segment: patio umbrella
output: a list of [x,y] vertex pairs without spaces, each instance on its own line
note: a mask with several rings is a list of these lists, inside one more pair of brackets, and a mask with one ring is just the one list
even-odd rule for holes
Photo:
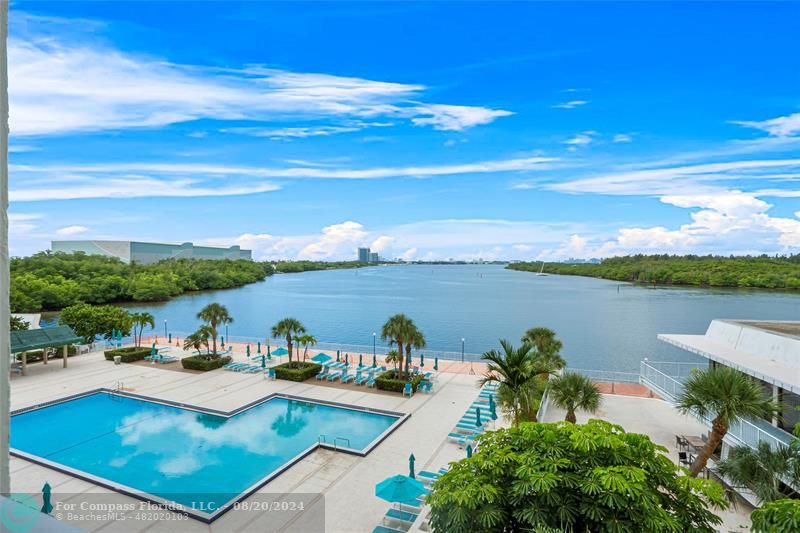
[[249,343],[246,347],[246,354],[247,358],[250,358],[251,354],[251,351]]
[[409,476],[407,476],[415,480],[415,471],[414,467],[415,463],[415,457],[412,453],[409,457]]
[[271,360],[271,356],[269,344],[267,347],[267,358]]
[[472,445],[467,445],[466,450],[466,454],[467,458],[471,458],[472,456],[473,450]]
[[156,345],[157,344],[153,343],[151,348],[151,352],[150,355],[153,356],[157,355],[157,352]]
[[497,420],[496,405],[493,396],[489,396],[489,409],[492,420]]
[[172,333],[169,333],[168,338],[168,343],[170,343],[171,345],[172,339]]
[[361,367],[363,366],[363,354],[359,354],[359,362],[358,366]]
[[375,368],[377,367],[377,361],[376,356],[374,353],[373,356],[372,367]]
[[422,352],[420,355],[420,367],[423,368],[424,368],[424,355]]
[[481,411],[480,407],[476,407],[476,420],[475,424],[478,428],[479,427],[482,425],[481,416]]
[[433,369],[436,371],[438,371],[438,357],[435,357],[435,360]]
[[49,514],[53,509],[50,499],[51,499],[51,489],[50,484],[46,482],[43,487],[42,490],[43,504],[41,510],[42,513]]
[[336,357],[336,361],[337,363],[340,362],[340,354],[339,350],[337,350]]
[[261,343],[262,342],[258,341],[257,346],[257,353],[260,354],[261,352]]
[[266,368],[266,359],[264,355],[262,355],[261,358],[261,366],[262,368]]
[[282,347],[280,347],[273,352],[272,351],[273,355],[280,356],[288,354],[288,350]]
[[221,347],[224,348],[225,346],[225,341],[224,336],[222,336],[220,337],[221,341]]
[[375,495],[383,500],[395,503],[413,503],[417,498],[425,493],[425,486],[419,481],[403,475],[396,475],[382,481],[376,485],[375,491]]

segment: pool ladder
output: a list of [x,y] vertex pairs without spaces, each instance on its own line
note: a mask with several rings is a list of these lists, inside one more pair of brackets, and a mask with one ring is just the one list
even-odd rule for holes
[[111,392],[110,397],[113,400],[119,401],[122,399],[118,394],[124,390],[124,383],[120,380],[116,380],[114,387]]
[[[345,437],[338,436],[333,439],[332,443],[334,450],[338,450],[338,442],[346,443],[348,449],[352,446],[349,439]],[[318,438],[318,444],[327,444],[327,435],[321,433]]]

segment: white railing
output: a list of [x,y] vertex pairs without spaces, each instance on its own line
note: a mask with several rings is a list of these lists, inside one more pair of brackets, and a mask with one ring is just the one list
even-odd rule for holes
[[[672,403],[676,402],[683,389],[683,380],[694,370],[688,366],[692,363],[670,363],[650,362],[645,360],[640,363],[640,382],[653,390],[665,399]],[[745,445],[755,449],[761,441],[768,442],[772,447],[783,446],[788,446],[792,439],[792,435],[763,421],[751,420],[739,420],[730,426],[725,438],[730,443],[736,445]],[[683,370],[683,377],[674,377],[666,374],[656,366],[662,367],[667,368],[671,365],[675,367],[680,366]],[[711,419],[693,413],[704,425],[711,427]],[[701,365],[694,365],[694,369],[702,369]]]
[[593,381],[611,383],[639,383],[639,374],[631,372],[624,372],[586,369],[572,368],[568,368],[564,371],[579,373],[593,380]]

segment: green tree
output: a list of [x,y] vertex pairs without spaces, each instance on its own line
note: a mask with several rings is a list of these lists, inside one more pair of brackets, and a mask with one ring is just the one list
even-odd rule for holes
[[17,331],[28,330],[30,325],[27,321],[18,316],[10,315],[10,331]]
[[385,361],[388,365],[388,363],[393,363],[396,370],[399,358],[399,354],[397,350],[393,349],[388,351],[385,357]]
[[406,342],[405,348],[406,360],[406,366],[405,370],[407,375],[409,375],[412,355],[412,349],[420,349],[425,347],[426,341],[423,333],[418,330],[416,330]]
[[574,372],[566,372],[550,380],[548,390],[549,397],[554,405],[566,411],[565,422],[576,423],[576,410],[580,409],[593,414],[599,410],[601,402],[601,395],[597,388],[590,378]]
[[498,382],[498,403],[502,410],[506,412],[514,426],[525,420],[536,421],[536,415],[545,383],[538,376],[547,370],[535,364],[531,345],[523,344],[517,348],[503,338],[500,342],[502,350],[491,350],[482,354],[482,358],[487,364],[487,369],[481,383]]
[[779,412],[779,407],[766,394],[760,384],[748,376],[732,368],[725,366],[718,366],[707,370],[693,372],[685,382],[682,391],[677,400],[677,407],[683,414],[692,413],[707,419],[711,419],[711,431],[707,442],[690,469],[690,474],[694,476],[703,471],[709,459],[727,433],[730,425],[743,418],[770,418]]
[[216,358],[217,354],[217,347],[218,327],[222,325],[233,323],[233,319],[230,315],[226,307],[217,303],[207,304],[197,315],[197,318],[201,320],[209,326],[209,331],[211,342],[211,355]]
[[197,350],[198,354],[200,353],[203,347],[206,347],[208,358],[211,357],[209,350],[209,340],[211,336],[211,326],[203,325],[198,330],[187,336],[184,340],[184,350],[188,350],[193,349]]
[[382,327],[381,334],[381,339],[396,347],[398,355],[398,376],[401,377],[407,373],[407,365],[403,363],[409,355],[411,347],[421,347],[425,345],[425,337],[412,320],[404,314],[395,314],[388,319]]
[[150,312],[135,312],[130,314],[130,318],[133,330],[135,345],[137,347],[141,346],[143,331],[146,326],[150,326],[151,329],[155,328],[155,318]]
[[549,528],[573,532],[713,533],[722,521],[709,507],[727,507],[728,503],[723,489],[714,481],[682,475],[680,468],[668,458],[668,449],[653,443],[646,435],[625,432],[622,427],[594,419],[583,425],[565,423],[527,423],[511,428],[487,432],[477,438],[477,450],[471,457],[451,464],[451,468],[434,482],[427,500],[431,509],[430,525],[436,533],[489,533],[545,530]]
[[556,333],[551,329],[543,327],[535,327],[526,331],[521,340],[522,343],[531,345],[537,353],[540,359],[549,361],[550,365],[558,369],[566,367],[566,362],[560,354],[563,345],[561,341],[556,337]]
[[752,491],[763,503],[793,496],[794,491],[789,486],[800,487],[800,446],[797,440],[793,439],[789,446],[777,446],[773,447],[766,441],[760,441],[757,448],[753,449],[748,446],[737,446],[732,448],[726,458],[716,463],[715,471],[726,479],[735,488],[743,488]]
[[306,361],[309,346],[316,346],[318,341],[315,336],[308,334],[303,334],[295,339],[298,345],[298,347],[303,346],[304,349],[303,354],[303,361]]
[[274,338],[286,338],[289,361],[291,364],[293,355],[293,341],[296,337],[301,336],[306,333],[306,328],[300,321],[294,318],[288,317],[281,320],[272,327],[271,333]]
[[109,340],[114,330],[121,330],[125,336],[131,334],[131,320],[128,311],[120,307],[109,305],[94,306],[87,304],[78,304],[66,308],[61,311],[59,318],[59,323],[70,327],[88,343],[93,342],[98,334]]
[[760,508],[753,511],[751,515],[753,533],[795,533],[800,530],[800,500],[794,499],[784,499],[767,503]]

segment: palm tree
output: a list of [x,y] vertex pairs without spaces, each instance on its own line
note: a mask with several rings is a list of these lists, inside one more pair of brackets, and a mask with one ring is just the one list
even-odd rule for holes
[[764,503],[790,497],[794,491],[792,487],[800,486],[800,444],[797,440],[793,439],[789,446],[772,446],[766,441],[760,441],[756,449],[745,446],[736,446],[731,449],[727,458],[716,463],[715,471],[726,478],[735,487],[747,488],[752,492]]
[[690,469],[691,476],[696,476],[705,468],[708,460],[725,436],[731,424],[742,418],[770,418],[779,412],[779,406],[769,398],[760,384],[748,376],[732,368],[724,366],[718,366],[707,370],[693,372],[685,382],[682,391],[677,400],[677,407],[683,414],[692,413],[704,419],[712,418],[710,435],[705,446]]
[[385,361],[387,364],[390,363],[394,363],[395,370],[397,368],[397,364],[399,359],[399,354],[397,350],[393,349],[388,351],[385,357]]
[[555,332],[549,328],[541,327],[535,327],[526,331],[521,339],[522,343],[530,344],[535,350],[542,361],[547,361],[549,365],[560,369],[566,367],[566,361],[560,356],[560,351],[563,346],[562,342],[557,338]]
[[299,346],[304,346],[303,361],[306,361],[307,357],[308,347],[311,346],[316,346],[318,341],[315,336],[309,334],[305,334],[295,338],[295,340]]
[[133,332],[135,344],[136,347],[141,346],[143,331],[144,327],[149,325],[152,330],[155,326],[155,318],[150,312],[134,312],[136,313],[131,313],[129,318],[133,327]]
[[[405,357],[410,354],[410,350],[412,346],[425,346],[425,341],[424,336],[412,320],[404,314],[397,314],[390,317],[383,326],[381,332],[381,339],[396,347],[398,355],[398,376],[400,377],[404,372],[404,364]],[[407,349],[409,353],[403,353]]]
[[306,329],[300,321],[293,318],[288,317],[281,320],[272,327],[271,333],[274,338],[285,338],[287,342],[287,346],[289,361],[291,364],[293,353],[293,339],[306,333]]
[[184,350],[196,349],[199,353],[203,346],[209,349],[209,339],[211,335],[211,330],[210,326],[205,325],[200,327],[197,331],[187,336],[184,340]]
[[558,407],[566,410],[565,422],[576,423],[576,408],[595,414],[599,408],[601,403],[601,397],[600,393],[590,378],[574,372],[566,372],[549,381],[549,399]]
[[491,350],[482,354],[482,359],[487,362],[487,371],[480,383],[499,382],[498,393],[498,403],[502,409],[506,411],[514,426],[518,425],[523,419],[536,421],[536,413],[541,381],[537,379],[539,369],[533,364],[532,347],[528,344],[523,344],[517,349],[504,339],[499,341],[503,351]]
[[426,342],[424,335],[419,331],[415,327],[415,331],[412,335],[406,342],[405,348],[406,358],[406,366],[405,370],[408,375],[410,370],[411,358],[411,352],[412,348],[417,349],[425,348]]
[[217,356],[217,346],[218,326],[232,323],[233,319],[230,315],[226,307],[217,303],[212,303],[203,308],[197,315],[197,318],[203,321],[209,326],[209,330],[211,341],[211,348],[212,356]]

